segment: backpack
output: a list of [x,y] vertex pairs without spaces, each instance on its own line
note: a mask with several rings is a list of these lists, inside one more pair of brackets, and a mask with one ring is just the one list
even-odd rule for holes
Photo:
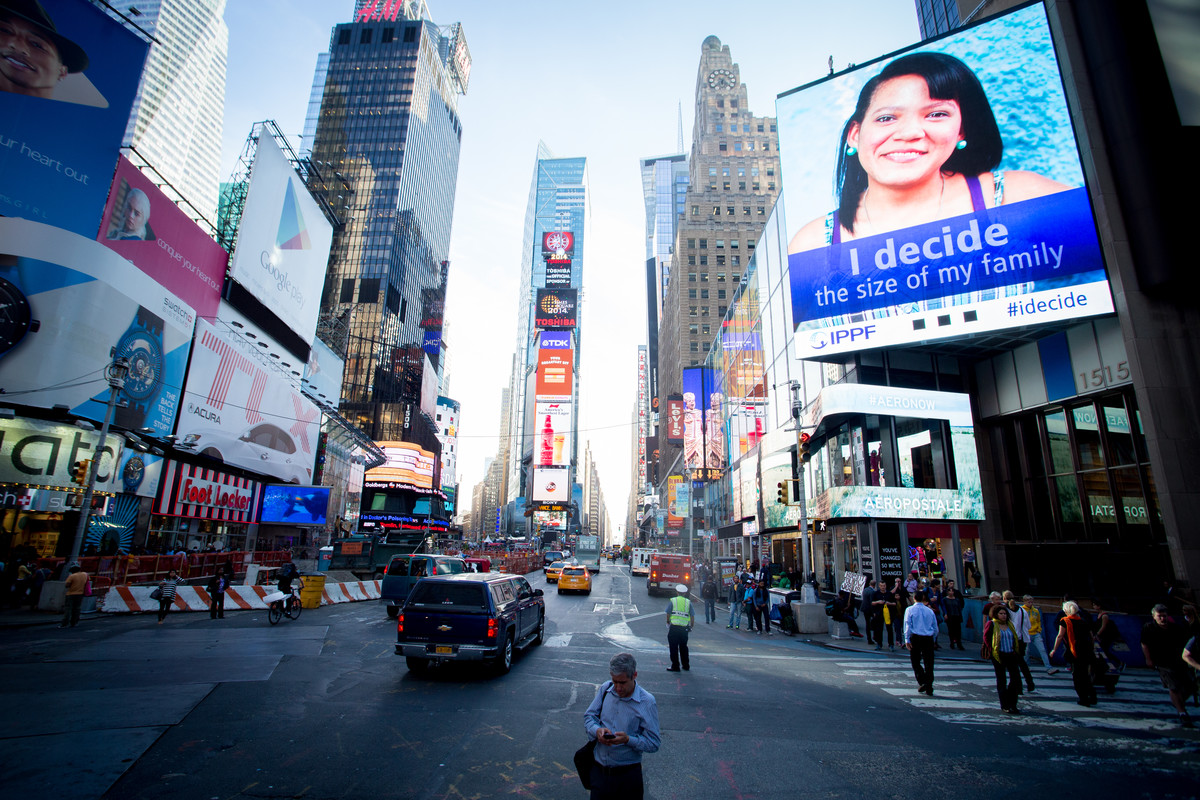
[[826,615],[832,617],[834,612],[835,605],[835,601],[831,600],[825,604],[825,611]]
[[293,562],[287,562],[280,567],[278,575],[279,578],[293,579],[298,576],[298,570]]

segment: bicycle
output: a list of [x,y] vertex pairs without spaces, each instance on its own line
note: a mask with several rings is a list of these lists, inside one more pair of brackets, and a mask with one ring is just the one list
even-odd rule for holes
[[282,592],[276,592],[264,599],[268,601],[268,620],[271,625],[277,624],[284,615],[293,620],[298,619],[302,610],[302,603],[299,595],[294,588],[290,594],[284,596]]

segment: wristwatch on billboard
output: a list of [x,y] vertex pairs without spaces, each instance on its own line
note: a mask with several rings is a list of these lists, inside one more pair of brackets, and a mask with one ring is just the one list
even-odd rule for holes
[[145,476],[145,464],[143,458],[140,454],[135,454],[128,459],[122,471],[122,480],[125,492],[130,493],[135,493],[137,489],[141,484]]
[[130,368],[121,394],[127,403],[117,408],[114,421],[120,428],[133,429],[143,427],[162,384],[164,364],[162,337],[164,324],[162,318],[140,306],[135,318],[117,344],[115,356],[127,359]]
[[15,347],[27,333],[37,332],[40,327],[40,321],[32,319],[32,309],[26,297],[17,285],[0,276],[0,357]]

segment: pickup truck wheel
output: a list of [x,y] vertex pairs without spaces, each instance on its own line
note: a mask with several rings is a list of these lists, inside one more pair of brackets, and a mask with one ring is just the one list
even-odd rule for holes
[[495,663],[495,669],[498,675],[502,675],[506,674],[510,671],[512,663],[514,650],[514,644],[513,637],[510,633],[505,639],[505,642],[500,653],[496,658]]
[[378,570],[373,575],[372,580],[381,580],[385,574],[383,570]]
[[426,659],[411,657],[406,657],[406,665],[409,671],[420,674],[426,672],[429,666],[429,661]]
[[395,619],[398,615],[399,607],[395,605],[389,604],[385,604],[385,610],[387,618]]
[[544,614],[540,615],[536,636],[531,644],[535,645],[539,645],[543,643],[545,630],[545,617]]

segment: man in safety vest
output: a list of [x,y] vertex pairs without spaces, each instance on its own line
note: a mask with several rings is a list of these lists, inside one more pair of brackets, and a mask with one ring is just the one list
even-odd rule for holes
[[686,671],[690,669],[688,646],[688,635],[694,624],[694,613],[691,601],[687,596],[688,588],[685,584],[676,584],[677,595],[671,599],[666,611],[668,622],[668,643],[670,652],[671,666],[667,671],[679,672],[682,661],[682,670]]

